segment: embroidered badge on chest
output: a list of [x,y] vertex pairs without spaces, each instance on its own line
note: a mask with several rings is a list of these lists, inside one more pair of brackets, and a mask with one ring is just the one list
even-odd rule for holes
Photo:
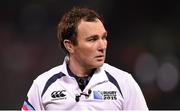
[[115,91],[93,91],[93,95],[94,99],[103,100],[117,100],[117,92]]
[[66,90],[61,90],[59,91],[53,91],[51,94],[52,99],[57,99],[55,100],[60,99],[66,99]]

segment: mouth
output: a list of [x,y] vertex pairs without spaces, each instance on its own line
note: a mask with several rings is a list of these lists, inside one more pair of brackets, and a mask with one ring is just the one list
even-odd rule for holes
[[100,61],[104,60],[105,56],[103,55],[99,55],[95,57],[98,61]]

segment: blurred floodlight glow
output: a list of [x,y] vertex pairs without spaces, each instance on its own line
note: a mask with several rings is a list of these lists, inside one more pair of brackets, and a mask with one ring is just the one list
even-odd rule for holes
[[156,59],[152,54],[148,53],[143,53],[143,54],[139,56],[136,62],[135,67],[135,73],[138,79],[142,82],[149,83],[149,82],[153,82],[155,79],[158,69],[158,63]]
[[172,64],[168,62],[163,64],[162,65],[159,70],[158,72],[157,79],[157,84],[161,90],[165,92],[173,90],[177,85],[178,84],[179,76],[177,68]]

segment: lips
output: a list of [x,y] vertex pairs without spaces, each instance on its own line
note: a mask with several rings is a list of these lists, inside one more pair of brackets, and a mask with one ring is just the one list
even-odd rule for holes
[[105,55],[104,57],[104,55],[99,55],[95,57],[99,60],[104,60]]
[[96,56],[96,58],[101,58],[105,56],[103,55],[98,55],[100,56]]

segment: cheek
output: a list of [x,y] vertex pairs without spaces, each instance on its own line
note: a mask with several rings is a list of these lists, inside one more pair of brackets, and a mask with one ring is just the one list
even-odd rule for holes
[[79,51],[78,49],[79,54],[82,54],[80,55],[88,57],[94,54],[95,50],[95,48],[91,47],[82,47],[84,48],[79,48]]
[[83,49],[83,51],[82,52],[87,56],[93,55],[94,51],[92,47],[91,48],[87,48]]

